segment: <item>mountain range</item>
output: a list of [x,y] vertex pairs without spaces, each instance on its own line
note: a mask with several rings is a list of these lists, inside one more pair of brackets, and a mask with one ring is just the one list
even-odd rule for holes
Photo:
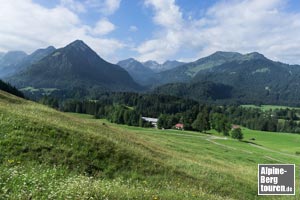
[[118,62],[117,65],[118,65],[125,69],[133,78],[136,82],[142,85],[150,85],[154,82],[155,82],[156,73],[151,69],[145,66],[145,65],[138,61],[132,58],[128,58],[130,59],[123,60]]
[[[29,88],[30,92],[35,90],[60,91],[60,95],[70,92],[70,97],[75,95],[79,97],[100,93],[104,91],[149,91],[177,96],[196,100],[223,103],[259,103],[282,104],[299,104],[300,100],[300,65],[291,65],[273,61],[256,52],[245,54],[234,52],[225,52],[219,51],[190,63],[183,63],[176,61],[170,61],[160,64],[154,61],[140,62],[132,58],[120,61],[115,65],[104,60],[82,41],[77,40],[59,50],[51,46],[44,49],[40,49],[29,55],[20,51],[9,52],[0,54],[0,74],[2,78],[23,91]],[[82,91],[77,94],[76,90]]]
[[173,69],[181,65],[185,64],[185,63],[174,60],[175,61],[165,61],[164,63],[160,64],[158,62],[151,60],[144,62],[140,62],[136,60],[133,58],[128,58],[130,59],[123,60],[118,62],[117,64],[129,72],[129,73],[137,83],[138,83],[145,86],[150,86],[154,84],[158,81],[159,74],[165,71]]
[[162,72],[159,74],[160,84],[168,83],[183,82],[191,81],[196,75],[204,70],[211,69],[222,64],[236,60],[241,60],[250,59],[247,57],[251,57],[250,54],[243,55],[239,53],[233,52],[224,52],[218,51],[211,55],[197,60],[196,61],[184,64],[172,69]]
[[184,62],[180,62],[175,60],[172,61],[168,60],[161,64],[158,63],[158,62],[151,60],[143,62],[142,63],[143,65],[149,68],[155,72],[157,72],[155,73],[161,72],[172,69],[181,65],[185,64]]
[[[160,86],[154,90],[155,92],[167,94],[175,93],[179,96],[200,100],[209,98],[215,100],[221,99],[234,100],[237,102],[248,103],[289,104],[298,104],[300,97],[300,65],[290,65],[273,61],[256,52],[245,54],[241,54],[233,52],[217,52],[209,56],[196,61],[164,72],[161,76],[165,75],[170,80],[164,80],[170,84]],[[209,94],[205,97],[205,91],[209,91],[214,94],[215,83],[222,87],[222,92],[227,95],[222,95],[218,98]],[[185,93],[177,92],[179,90]]]

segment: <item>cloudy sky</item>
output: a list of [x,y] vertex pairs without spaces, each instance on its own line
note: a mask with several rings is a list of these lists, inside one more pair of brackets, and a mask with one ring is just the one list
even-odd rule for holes
[[175,59],[185,61],[193,61],[201,57],[206,56],[216,51],[234,51],[244,53],[256,51],[264,54],[269,58],[289,63],[300,63],[300,0],[294,0],[166,0],[12,0],[0,0],[0,52],[12,50],[22,50],[30,53],[36,49],[52,45],[58,48],[62,47],[76,39],[81,39],[94,49],[100,56],[109,61],[113,62],[130,57],[143,61],[148,60],[155,60],[162,62],[168,59]]

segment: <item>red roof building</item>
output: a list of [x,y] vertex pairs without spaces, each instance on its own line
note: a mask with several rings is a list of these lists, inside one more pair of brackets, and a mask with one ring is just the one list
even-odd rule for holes
[[175,127],[176,129],[180,129],[183,130],[184,129],[184,125],[180,123],[176,124]]
[[234,129],[239,129],[241,127],[238,125],[234,125],[233,123],[232,127],[232,131]]

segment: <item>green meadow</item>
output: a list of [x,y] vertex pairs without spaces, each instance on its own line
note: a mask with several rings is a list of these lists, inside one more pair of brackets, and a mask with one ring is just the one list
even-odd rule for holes
[[43,94],[44,95],[49,95],[53,92],[59,89],[55,88],[39,88],[39,89],[32,87],[26,87],[21,89],[20,90],[20,91],[25,92],[35,93],[39,93],[39,92]]
[[99,120],[87,115],[60,112],[42,105],[21,99],[0,90],[0,199],[113,199],[147,199],[154,200],[173,199],[177,200],[188,199],[238,199],[295,199],[300,198],[298,181],[296,181],[296,196],[257,196],[257,163],[287,163],[296,164],[296,180],[300,178],[299,172],[300,158],[296,152],[300,152],[300,135],[285,133],[275,133],[243,129],[245,139],[241,141],[230,139],[211,131],[205,134],[196,132],[133,127],[113,124],[105,120]]
[[291,107],[287,106],[271,105],[263,105],[259,106],[253,105],[242,105],[242,107],[249,108],[255,108],[260,109],[264,111],[266,111],[278,109],[300,109],[299,107]]

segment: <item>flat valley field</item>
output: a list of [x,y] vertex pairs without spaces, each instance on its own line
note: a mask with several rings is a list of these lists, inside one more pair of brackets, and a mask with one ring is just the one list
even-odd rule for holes
[[[300,135],[296,134],[255,131],[243,128],[244,140],[238,141],[218,134],[214,131],[203,133],[189,131],[169,130],[159,130],[152,128],[143,128],[112,124],[105,120],[93,119],[94,116],[70,113],[63,113],[39,104],[24,100],[4,92],[0,91],[0,199],[118,199],[183,200],[204,199],[234,199],[238,200],[267,199],[300,199],[299,183],[300,177],[299,171],[300,163]],[[273,163],[296,164],[296,196],[257,196],[257,168],[259,163],[269,164]]]
[[278,109],[294,109],[299,110],[300,108],[298,107],[285,106],[273,105],[262,105],[260,106],[252,105],[248,104],[250,105],[241,105],[242,107],[247,108],[255,108],[260,109],[264,111],[266,111]]

